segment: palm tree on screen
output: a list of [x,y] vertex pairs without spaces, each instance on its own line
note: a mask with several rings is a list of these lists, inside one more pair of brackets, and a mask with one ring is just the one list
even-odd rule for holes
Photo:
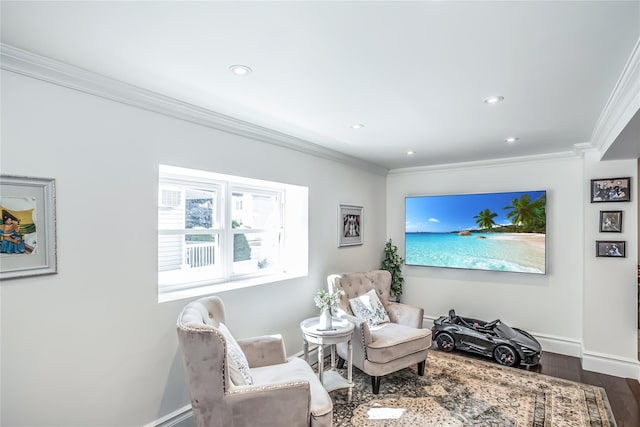
[[482,211],[477,215],[473,217],[480,228],[490,230],[496,225],[493,219],[499,215],[492,212],[488,209]]
[[530,231],[536,217],[535,213],[536,205],[532,204],[528,194],[524,194],[518,199],[514,199],[511,205],[503,207],[506,211],[508,209],[512,210],[505,216],[509,219],[511,219],[512,223],[523,231]]
[[534,208],[534,217],[532,225],[534,232],[546,233],[546,194],[543,194],[542,196],[533,202]]

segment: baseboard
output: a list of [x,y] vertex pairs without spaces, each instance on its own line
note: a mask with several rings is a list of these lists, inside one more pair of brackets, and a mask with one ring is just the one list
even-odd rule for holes
[[[308,359],[310,364],[313,365],[317,363],[318,355],[318,345],[311,344],[308,353]],[[300,351],[293,354],[292,357],[304,358],[304,351]],[[324,360],[331,355],[332,352],[324,350]],[[325,350],[327,347],[325,345]]]
[[188,404],[183,407],[178,409],[167,415],[142,427],[189,427],[194,426],[193,416],[191,404]]
[[[584,370],[625,378],[629,378],[640,380],[640,362],[636,359],[623,358],[607,354],[585,351],[582,347],[582,342],[571,338],[543,334],[528,331],[542,344],[543,352],[548,352],[581,358],[581,363]],[[433,321],[438,317],[423,316],[423,327],[430,328],[433,326]]]
[[423,328],[427,329],[431,329],[433,326],[433,322],[439,317],[433,317],[425,315],[424,317],[423,315]]
[[581,346],[581,342],[570,338],[556,336],[530,332],[540,343],[543,349],[543,355],[546,350],[548,352],[566,355],[574,357],[581,357],[582,351]]
[[[569,338],[544,334],[528,331],[532,335],[540,342],[544,353],[545,351],[576,357],[581,357],[582,351],[581,346],[581,342],[577,340]],[[423,318],[423,327],[431,329],[433,325],[433,321],[437,319],[437,317],[425,316]]]
[[591,371],[624,378],[630,378],[640,380],[640,363],[637,359],[623,358],[595,352],[583,351],[582,356],[582,367],[584,370]]

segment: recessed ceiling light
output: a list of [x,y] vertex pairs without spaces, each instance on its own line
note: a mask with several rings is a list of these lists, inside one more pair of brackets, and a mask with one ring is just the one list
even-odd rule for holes
[[253,70],[249,67],[244,65],[231,65],[233,66],[229,67],[232,73],[239,76],[243,76],[251,73],[252,71]]
[[484,103],[489,104],[495,104],[503,101],[505,97],[501,96],[489,96],[483,100]]
[[407,151],[407,155],[411,156],[415,154],[417,153],[414,151]]
[[514,143],[518,141],[520,139],[516,137],[509,137],[505,139],[506,142],[512,144],[510,143]]
[[351,127],[353,129],[360,129],[364,127],[366,125],[359,123],[354,123],[356,124],[352,124]]

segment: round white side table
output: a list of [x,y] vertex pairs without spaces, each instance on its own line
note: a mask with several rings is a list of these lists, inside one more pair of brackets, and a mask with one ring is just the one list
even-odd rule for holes
[[[334,317],[332,320],[332,328],[328,330],[319,329],[319,317],[314,317],[303,320],[300,324],[304,342],[304,355],[305,359],[309,364],[309,343],[318,344],[318,375],[321,382],[327,391],[335,390],[340,388],[353,387],[352,374],[352,335],[354,328],[353,323],[347,320]],[[335,344],[347,342],[348,349],[347,372],[347,379],[343,378],[336,369],[335,350]],[[323,364],[325,345],[331,345],[331,370],[325,374]]]

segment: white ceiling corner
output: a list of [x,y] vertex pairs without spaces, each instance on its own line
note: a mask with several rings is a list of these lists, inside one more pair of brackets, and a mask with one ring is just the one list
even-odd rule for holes
[[[634,48],[630,58],[624,68],[622,73],[597,122],[591,140],[591,145],[600,151],[603,156],[624,129],[640,109],[640,38]],[[640,135],[638,135],[638,144],[640,144]]]
[[[409,2],[381,1],[337,2],[176,2],[62,2],[1,1],[2,68],[120,102],[311,154],[355,165],[384,175],[388,170],[437,167],[455,164],[481,164],[572,155],[595,149],[605,152],[624,129],[632,133],[637,127],[624,127],[638,109],[640,17],[640,1],[515,2],[437,1]],[[252,66],[254,72],[240,79],[228,71],[233,63]],[[481,102],[488,95],[504,95],[504,102],[490,106]],[[517,144],[505,144],[508,135],[521,138]],[[351,128],[352,123],[365,123],[365,127],[357,131]]]

